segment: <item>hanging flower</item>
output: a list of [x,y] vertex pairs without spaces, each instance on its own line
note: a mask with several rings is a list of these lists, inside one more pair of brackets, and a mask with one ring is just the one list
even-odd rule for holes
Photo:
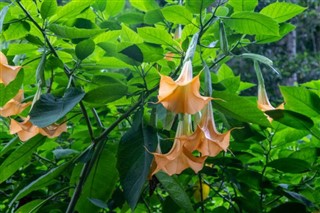
[[154,156],[154,160],[155,164],[152,169],[151,176],[161,170],[166,173],[170,175],[176,174],[180,174],[184,170],[188,168],[193,169],[195,173],[198,173],[203,167],[206,157],[195,157],[187,148],[186,150],[185,144],[190,143],[189,138],[185,135],[189,130],[190,126],[186,125],[184,121],[179,121],[178,127],[175,140],[173,145],[171,149],[168,153],[164,154],[160,153],[152,153]]
[[180,113],[193,114],[201,110],[212,98],[210,97],[204,97],[199,94],[200,84],[199,75],[193,78],[192,69],[192,65],[189,59],[184,65],[182,69],[181,73],[177,80],[174,81],[171,77],[161,75],[159,92],[158,99],[158,103],[160,103],[167,109],[175,113]]
[[2,83],[6,86],[7,85],[16,78],[17,73],[18,73],[21,68],[21,66],[10,66],[8,63],[6,56],[1,52],[0,53],[0,83]]
[[50,138],[53,138],[59,136],[62,132],[66,132],[67,128],[66,123],[60,124],[62,125],[53,124],[43,128],[40,128],[34,125],[30,122],[30,116],[26,117],[28,118],[22,118],[23,120],[24,121],[20,122],[15,121],[17,120],[11,119],[10,128],[10,134],[15,134],[17,133],[21,141],[26,141],[30,139],[39,133]]
[[23,103],[21,103],[23,99],[23,90],[20,89],[18,93],[14,98],[10,100],[2,107],[0,107],[0,116],[7,117],[14,115],[16,115],[20,113],[26,108],[30,105],[31,105],[31,102]]
[[[258,99],[257,104],[259,109],[264,112],[265,111],[277,109],[284,109],[284,105],[283,103],[281,104],[277,107],[276,108],[271,105],[268,98],[264,84],[259,84],[258,87]],[[267,115],[268,120],[271,122],[272,120],[272,118]]]
[[185,147],[191,152],[197,150],[204,156],[208,156],[213,157],[219,154],[222,150],[226,152],[229,145],[230,139],[230,134],[232,130],[230,130],[224,133],[219,133],[216,128],[213,115],[211,102],[205,107],[205,108],[199,124],[195,132],[189,137],[190,143],[186,143]]

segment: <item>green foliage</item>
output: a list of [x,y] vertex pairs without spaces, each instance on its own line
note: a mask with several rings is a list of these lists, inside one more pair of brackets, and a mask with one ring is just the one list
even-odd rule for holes
[[[307,9],[294,3],[274,2],[269,4],[255,0],[232,0],[224,1],[202,0],[168,1],[144,0],[88,0],[82,1],[27,0],[0,2],[0,25],[1,51],[6,57],[10,66],[19,65],[23,67],[12,82],[5,86],[0,82],[0,109],[23,88],[24,92],[23,103],[34,100],[32,107],[9,117],[0,117],[0,212],[136,212],[319,212],[320,198],[319,160],[320,134],[320,86],[319,79],[292,86],[277,86],[285,103],[283,109],[271,107],[267,110],[258,109],[255,80],[243,81],[244,77],[252,75],[259,62],[261,66],[258,84],[265,78],[265,86],[271,81],[276,81],[274,67],[289,65],[298,71],[300,67],[313,66],[315,73],[318,68],[303,55],[296,59],[304,63],[294,65],[287,52],[280,52],[284,60],[279,62],[275,56],[251,50],[265,44],[281,40],[289,33],[299,28],[301,15],[294,20],[295,25],[289,22]],[[216,136],[217,140],[231,129],[230,144],[226,152],[208,158],[197,176],[191,169],[184,170],[181,174],[170,176],[161,171],[151,176],[150,171],[155,167],[152,152],[168,153],[172,146],[179,121],[183,116],[177,116],[165,109],[158,101],[160,75],[169,76],[176,80],[186,57],[192,58],[193,77],[202,72],[199,91],[203,95],[212,93]],[[19,121],[30,115],[31,127],[43,128],[55,123],[67,123],[67,131],[54,138],[36,136],[21,144],[18,136],[10,135],[11,119]],[[199,121],[200,112],[192,116],[190,131],[195,131]],[[208,187],[208,197],[194,197],[201,193],[199,183]],[[312,22],[302,22],[316,27],[316,17]],[[31,131],[29,126],[18,131]],[[0,78],[6,75],[1,67]],[[274,100],[275,96],[268,93],[270,99]],[[269,44],[268,49],[273,54],[273,49]],[[200,156],[196,150],[192,155]]]

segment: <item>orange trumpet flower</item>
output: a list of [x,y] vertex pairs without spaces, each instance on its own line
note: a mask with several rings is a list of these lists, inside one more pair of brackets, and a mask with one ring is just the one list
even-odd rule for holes
[[17,122],[16,120],[12,119],[11,118],[10,129],[10,134],[15,134],[17,133],[21,141],[26,141],[30,139],[39,133],[50,138],[53,138],[59,136],[62,132],[66,132],[67,128],[66,123],[60,124],[62,125],[53,124],[43,128],[40,128],[34,125],[30,122],[30,117],[28,116],[27,118],[23,119],[23,122]]
[[2,83],[6,86],[12,81],[16,78],[17,74],[21,68],[21,66],[10,66],[8,63],[6,56],[1,52],[0,53],[0,83]]
[[10,100],[2,107],[0,107],[0,116],[7,117],[14,115],[16,115],[20,113],[26,108],[30,105],[31,105],[31,102],[23,103],[21,103],[23,99],[23,90],[20,89],[18,93],[14,98]]
[[180,113],[193,114],[201,110],[212,98],[208,97],[201,96],[199,92],[200,87],[200,83],[199,76],[200,74],[193,78],[192,67],[191,61],[189,59],[184,65],[182,69],[181,73],[177,80],[174,81],[171,77],[161,75],[158,99],[159,101],[156,103],[160,103],[167,109],[175,113]]
[[204,156],[208,156],[213,157],[219,154],[222,150],[226,152],[230,142],[230,134],[232,130],[230,130],[224,133],[219,133],[216,128],[213,115],[211,101],[204,110],[204,111],[199,124],[195,132],[190,137],[190,143],[186,143],[186,148],[191,152],[197,150]]
[[185,144],[190,143],[188,136],[182,135],[189,131],[189,126],[185,125],[184,121],[179,121],[178,127],[175,140],[173,145],[171,149],[168,153],[164,154],[158,153],[152,153],[154,156],[154,164],[151,172],[151,176],[161,170],[165,172],[170,175],[176,174],[180,174],[184,170],[188,168],[193,169],[195,173],[199,172],[203,167],[206,157],[195,157],[187,148],[186,150]]

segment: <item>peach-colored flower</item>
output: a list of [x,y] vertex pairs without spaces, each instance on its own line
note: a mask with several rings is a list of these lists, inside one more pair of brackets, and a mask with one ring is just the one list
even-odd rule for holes
[[30,122],[30,116],[26,117],[28,118],[22,118],[23,120],[24,121],[20,122],[15,121],[17,120],[11,119],[10,128],[10,134],[15,134],[17,133],[21,141],[26,141],[30,139],[39,133],[50,138],[53,138],[58,136],[63,132],[67,131],[67,128],[66,123],[60,124],[62,125],[53,124],[43,128],[40,128],[34,125]]
[[184,121],[179,121],[175,139],[173,145],[171,149],[167,154],[163,154],[159,151],[155,153],[151,153],[154,155],[154,163],[151,169],[151,176],[161,170],[165,172],[170,175],[176,174],[180,174],[184,170],[188,168],[193,169],[196,173],[200,171],[203,167],[206,157],[197,157],[193,156],[192,152],[186,149],[185,144],[190,143],[189,138],[186,134],[191,130],[189,124]]
[[190,136],[189,143],[186,143],[185,147],[191,152],[197,150],[204,156],[208,156],[213,157],[220,153],[222,150],[226,151],[229,145],[230,139],[230,134],[232,130],[230,130],[224,133],[219,133],[216,128],[213,115],[211,101],[204,109],[202,117],[198,126],[195,132]]
[[8,63],[6,56],[0,51],[0,83],[2,83],[6,86],[7,85],[16,78],[17,74],[21,68],[21,66],[10,66]]
[[7,117],[14,115],[16,115],[20,113],[26,108],[30,105],[31,105],[31,102],[23,103],[21,103],[23,99],[23,91],[21,88],[18,93],[14,98],[10,100],[2,107],[0,107],[0,116]]
[[[277,107],[273,107],[269,101],[264,85],[265,84],[259,84],[258,87],[258,102],[257,100],[258,107],[260,110],[264,112],[265,111],[277,109],[284,109],[284,105],[283,103],[281,104]],[[272,121],[272,118],[268,116],[267,117],[270,122]]]
[[177,80],[174,81],[171,77],[161,75],[159,92],[158,99],[158,103],[160,103],[167,109],[175,113],[180,113],[193,114],[201,110],[212,98],[210,97],[204,97],[199,94],[200,84],[199,75],[193,78],[192,67],[191,61],[189,59],[184,65],[182,69],[181,73]]

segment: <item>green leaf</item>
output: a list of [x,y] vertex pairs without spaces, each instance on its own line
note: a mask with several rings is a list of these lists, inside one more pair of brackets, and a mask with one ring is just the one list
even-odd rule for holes
[[18,136],[17,136],[13,138],[1,149],[0,153],[0,157],[1,157],[8,152],[16,147],[16,146],[20,140],[19,140]]
[[117,20],[122,23],[124,23],[130,25],[135,25],[142,24],[144,21],[144,14],[142,12],[138,12],[134,11],[135,12],[130,12],[124,13],[120,15],[117,16]]
[[280,90],[284,98],[286,104],[285,107],[287,109],[298,112],[304,115],[311,117],[318,117],[320,113],[320,99],[318,95],[311,91],[303,87],[298,87],[282,86],[281,85]]
[[119,52],[127,56],[131,59],[133,59],[133,65],[137,65],[136,64],[135,62],[139,62],[137,64],[139,65],[140,64],[144,61],[142,52],[138,46],[134,44],[134,45],[129,46]]
[[41,13],[41,17],[44,19],[46,19],[46,18],[51,16],[55,14],[56,11],[58,6],[57,5],[57,1],[55,0],[44,0],[41,6],[40,13]]
[[99,34],[103,32],[104,32],[104,30],[98,29],[88,29],[72,27],[65,26],[57,24],[52,24],[47,28],[50,30],[54,33],[59,37],[72,39],[81,38],[88,38]]
[[138,9],[139,10],[146,12],[150,10],[158,9],[159,7],[159,6],[156,2],[155,0],[129,0],[130,3],[133,7]]
[[164,55],[163,50],[164,49],[160,47],[162,46],[149,44],[145,43],[142,43],[144,44],[139,44],[137,45],[141,51],[143,55],[143,61],[146,62],[153,62],[157,61],[161,59],[163,59]]
[[6,6],[2,8],[0,12],[0,33],[2,33],[3,24],[4,20],[9,8],[9,6]]
[[95,48],[95,44],[93,40],[89,39],[85,40],[84,40],[78,43],[75,48],[75,53],[78,59],[83,60],[89,56],[93,53]]
[[241,121],[258,124],[262,126],[270,127],[271,126],[267,118],[262,111],[257,108],[257,104],[254,102],[249,101],[245,98],[225,91],[214,91],[213,93],[213,97],[218,99],[213,101],[214,102],[213,106],[226,115]]
[[[69,161],[69,162],[62,164],[52,169],[45,174],[33,181],[23,188],[19,190],[19,193],[11,200],[10,205],[14,203],[16,201],[26,196],[32,192],[43,188],[49,185],[51,185],[57,182],[57,180],[55,180],[62,172],[66,170],[72,161]],[[26,144],[30,142],[29,140]]]
[[258,4],[258,0],[229,0],[228,3],[230,5],[233,7],[234,11],[253,11],[256,7]]
[[143,39],[135,32],[124,24],[121,24],[122,28],[120,38],[121,36],[121,40],[122,42],[124,41],[129,42],[134,44],[138,44],[143,43]]
[[286,173],[302,173],[306,172],[310,170],[310,166],[308,162],[305,161],[300,159],[290,158],[279,158],[281,159],[274,160],[267,164],[268,167],[271,167]]
[[32,208],[33,209],[41,203],[44,201],[40,199],[35,199],[37,200],[33,200],[27,203],[16,210],[16,213],[20,213],[31,212]]
[[105,2],[106,2],[106,8],[105,13],[106,13],[110,16],[114,16],[116,15],[123,10],[124,7],[126,2],[125,0],[113,0],[109,1],[101,0]]
[[206,9],[206,8],[214,3],[214,0],[186,0],[185,3],[186,8],[192,12],[192,13],[196,13],[198,14],[202,11]]
[[232,78],[235,77],[233,72],[231,68],[227,65],[225,63],[221,65],[218,71],[217,76],[219,81],[221,81],[228,78]]
[[53,16],[51,17],[49,21],[51,22],[55,22],[61,20],[71,18],[73,18],[80,14],[82,12],[89,8],[90,6],[94,1],[95,0],[86,0],[84,1],[72,0],[65,5],[57,9],[58,12]]
[[190,11],[183,6],[179,5],[172,5],[174,6],[170,6],[164,7],[161,11],[166,20],[175,24],[182,24],[186,25],[192,23],[193,15]]
[[246,34],[255,35],[259,34],[266,35],[270,35],[279,36],[279,27],[278,23],[271,18],[267,16],[258,13],[252,12],[238,12],[233,14],[232,14],[230,18],[225,18],[223,19],[224,23],[228,26],[233,30],[239,33]]
[[114,152],[110,148],[109,146],[103,150],[100,156],[97,160],[82,189],[82,192],[75,209],[79,212],[97,212],[98,208],[92,201],[100,200],[105,202],[109,200],[115,188],[116,184],[118,180],[118,173],[116,169],[116,158]]
[[295,26],[289,23],[281,23],[280,25],[279,32],[280,36],[276,36],[260,35],[256,35],[255,38],[256,42],[259,44],[271,43],[272,42],[278,41],[284,37],[286,35],[292,31],[296,28]]
[[263,8],[260,12],[260,14],[262,14],[268,16],[272,18],[279,23],[285,22],[286,21],[290,19],[303,12],[306,8],[295,4],[284,2],[275,2]]
[[0,84],[0,106],[2,106],[6,104],[9,100],[15,97],[22,85],[24,77],[24,71],[22,70],[20,70],[17,75],[15,80],[14,80],[11,82],[6,86],[3,85],[5,84]]
[[120,141],[117,157],[118,157],[117,167],[120,175],[120,182],[122,186],[124,191],[124,195],[131,209],[134,209],[139,199],[145,182],[148,175],[153,156],[149,152],[154,152],[157,145],[157,135],[155,131],[152,127],[148,126],[143,126],[142,122],[143,116],[143,110],[139,110],[135,115],[133,119],[133,124],[131,128],[124,134]]
[[265,113],[275,120],[287,126],[297,129],[304,130],[308,130],[313,127],[314,123],[313,123],[312,119],[302,114],[293,111],[279,109],[275,110],[265,111]]
[[186,212],[195,212],[193,209],[189,196],[187,195],[185,191],[180,184],[175,178],[170,176],[165,173],[161,172],[158,172],[156,175],[157,178],[164,188],[169,194],[169,195],[176,204]]
[[8,29],[6,29],[3,33],[3,35],[6,41],[14,40],[23,38],[24,37],[28,34],[30,30],[30,26],[29,23],[22,21],[19,22],[10,24]]
[[171,45],[173,44],[173,40],[172,37],[166,30],[158,28],[150,27],[142,27],[144,28],[139,28],[137,29],[138,33],[144,40],[146,42],[157,44],[161,44],[170,46]]
[[28,141],[28,142],[24,143],[20,146],[7,157],[0,166],[0,172],[1,170],[0,177],[0,184],[2,183],[6,180],[24,165],[29,163],[33,153],[37,148],[38,147],[44,143],[45,139],[45,137],[41,136],[36,136]]
[[150,24],[151,25],[159,22],[163,22],[164,18],[164,17],[160,9],[154,9],[156,10],[151,10],[147,12],[146,13],[144,17],[144,21],[146,24]]
[[54,123],[66,115],[69,111],[73,109],[75,105],[79,103],[85,94],[82,90],[75,88],[70,88],[66,90],[66,91],[63,97],[59,98],[56,97],[51,94],[45,94],[41,95],[39,100],[35,103],[30,113],[29,112],[30,117],[30,121],[35,125],[39,127],[45,127],[50,125]]
[[85,94],[84,101],[94,105],[98,105],[100,106],[112,102],[121,98],[127,94],[128,87],[122,82],[116,78],[111,76],[104,76],[98,75],[93,78],[92,82],[97,84],[99,86],[95,87],[91,87],[89,91]]
[[14,43],[10,44],[7,54],[7,56],[14,56],[14,55],[30,53],[30,52],[35,53],[37,52],[38,48],[37,46],[30,43],[23,43],[15,44],[17,43]]
[[302,195],[298,193],[292,191],[284,190],[285,193],[288,198],[292,198],[302,203],[308,207],[314,207],[314,204],[312,202]]

